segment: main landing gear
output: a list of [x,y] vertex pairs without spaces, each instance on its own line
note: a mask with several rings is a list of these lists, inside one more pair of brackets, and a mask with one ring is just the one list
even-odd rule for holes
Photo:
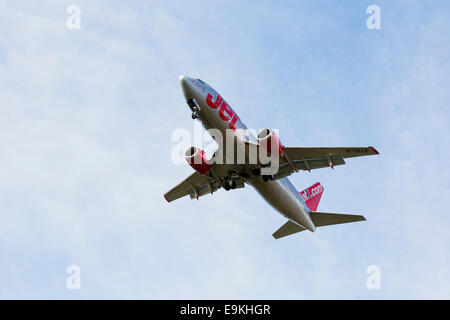
[[236,187],[236,182],[232,180],[231,181],[225,180],[223,184],[224,189],[227,191],[229,191],[231,189],[235,189]]
[[261,170],[259,169],[254,169],[252,172],[253,175],[257,176],[261,176],[264,182],[271,181],[275,180],[273,175],[263,175],[261,174]]
[[233,179],[232,181],[232,172],[228,172],[228,177],[224,179],[223,184],[224,189],[227,191],[229,191],[231,189],[235,189],[236,187],[236,183]]
[[263,181],[267,182],[268,181],[272,181],[274,180],[274,176],[272,175],[262,175],[262,177]]

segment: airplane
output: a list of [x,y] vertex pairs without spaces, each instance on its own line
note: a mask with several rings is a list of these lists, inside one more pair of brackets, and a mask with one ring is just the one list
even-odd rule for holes
[[[191,199],[200,197],[214,192],[221,188],[227,191],[245,187],[246,184],[253,186],[256,190],[270,205],[284,216],[288,221],[272,234],[277,239],[306,230],[313,232],[319,227],[365,220],[364,216],[360,215],[329,213],[316,211],[324,189],[319,182],[299,193],[286,176],[301,170],[309,171],[320,168],[345,165],[345,158],[380,154],[374,147],[287,147],[283,145],[275,131],[267,128],[260,130],[256,137],[247,128],[233,109],[218,92],[202,80],[180,75],[179,79],[184,96],[188,105],[192,112],[192,118],[200,121],[206,130],[218,130],[224,137],[231,136],[236,146],[231,148],[223,141],[216,141],[219,146],[211,159],[207,159],[204,151],[196,147],[191,147],[187,149],[184,155],[187,162],[195,171],[183,181],[163,195],[170,202],[185,196],[189,195]],[[236,151],[237,147],[242,147],[250,153],[251,148],[266,152],[270,157],[274,153],[278,164],[274,174],[267,174],[267,168],[268,164],[262,161],[262,157],[257,157],[256,161],[250,162],[247,153],[245,157],[246,163],[236,162]],[[217,161],[221,156],[227,161]]]

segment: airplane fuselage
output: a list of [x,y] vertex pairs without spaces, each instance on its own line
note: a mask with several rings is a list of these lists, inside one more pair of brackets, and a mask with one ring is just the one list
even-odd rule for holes
[[[203,81],[183,76],[180,76],[180,81],[184,95],[191,109],[195,105],[197,108],[196,115],[206,129],[216,129],[220,131],[224,137],[230,132],[236,132],[236,129],[247,129],[232,107],[211,87]],[[264,181],[261,176],[248,172],[247,182],[254,187],[261,196],[273,207],[286,217],[295,223],[311,231],[315,231],[315,226],[310,216],[310,210],[299,193],[287,177],[272,181]],[[245,143],[240,139],[236,139],[236,143]]]

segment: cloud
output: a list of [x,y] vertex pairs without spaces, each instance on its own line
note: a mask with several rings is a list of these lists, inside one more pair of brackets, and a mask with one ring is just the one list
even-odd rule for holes
[[[200,1],[184,6],[174,2],[137,2],[132,4],[79,1],[82,20],[81,31],[70,31],[65,28],[67,3],[45,1],[38,4],[13,1],[1,3],[0,77],[0,213],[1,298],[272,298],[448,298],[449,222],[446,213],[449,196],[446,141],[448,134],[448,43],[448,21],[437,7],[423,10],[426,4],[382,4],[382,31],[367,31],[364,6],[327,6],[307,4],[242,3],[212,4]],[[233,192],[219,192],[198,201],[182,199],[168,205],[161,195],[191,172],[190,167],[170,163],[171,132],[178,128],[193,128],[178,82],[179,74],[198,76],[218,89],[249,126],[281,128],[282,140],[288,145],[375,145],[382,154],[378,157],[348,160],[346,166],[291,177],[299,190],[319,180],[326,187],[320,210],[333,212],[364,213],[368,222],[320,229],[276,241],[270,235],[285,221],[250,188]],[[382,291],[369,291],[366,287],[366,267],[377,263],[382,270]],[[82,290],[72,292],[65,287],[67,265],[81,265]]]

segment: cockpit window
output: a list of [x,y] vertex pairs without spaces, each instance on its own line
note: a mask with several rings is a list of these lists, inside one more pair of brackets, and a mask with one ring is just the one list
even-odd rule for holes
[[204,84],[204,83],[201,79],[197,79],[200,83]]

